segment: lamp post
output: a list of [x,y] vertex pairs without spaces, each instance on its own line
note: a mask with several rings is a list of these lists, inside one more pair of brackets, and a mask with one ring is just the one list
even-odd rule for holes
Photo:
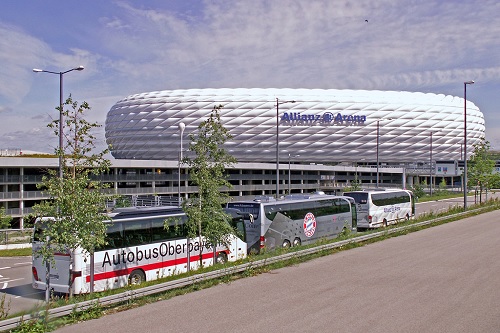
[[279,145],[279,105],[281,104],[290,103],[294,103],[297,101],[291,100],[292,101],[287,101],[279,102],[279,98],[276,98],[276,199],[280,198],[279,197]]
[[[290,166],[291,162],[291,155],[289,152],[288,157],[288,193],[290,196],[291,192],[291,170]],[[298,157],[301,155],[295,155],[292,157]]]
[[380,187],[379,186],[379,122],[381,121],[377,120],[377,124],[376,139],[376,188]]
[[467,132],[466,109],[467,99],[466,95],[467,85],[471,85],[475,83],[472,79],[471,81],[468,81],[464,82],[464,150],[464,174],[463,179],[464,185],[463,183],[464,191],[464,211],[467,210]]
[[380,122],[383,121],[387,120],[391,120],[394,118],[388,118],[386,119],[381,119],[377,120],[377,124],[376,141],[376,184],[377,189],[379,186],[379,134]]
[[178,124],[178,127],[180,131],[180,145],[178,165],[178,206],[181,207],[181,201],[182,203],[181,196],[181,165],[183,157],[183,134],[185,127],[185,123],[182,122]]
[[[83,65],[66,71],[60,72],[56,72],[33,68],[33,72],[38,73],[42,72],[46,73],[55,74],[59,75],[60,87],[59,120],[59,145],[58,149],[59,157],[59,178],[62,182],[63,178],[63,157],[64,153],[63,132],[63,75],[67,73],[75,70],[80,71],[84,69]],[[46,282],[45,299],[47,303],[50,298],[50,263],[47,259],[46,266]],[[91,293],[93,290],[93,259],[94,261],[93,255],[91,255]],[[47,236],[47,243],[50,243],[50,238]]]
[[432,142],[433,136],[432,138],[433,133],[431,131],[430,134],[430,159],[429,163],[430,179],[430,196],[432,196]]
[[56,72],[33,68],[33,72],[38,73],[42,73],[40,72],[46,73],[55,74],[59,75],[60,85],[60,94],[59,113],[60,111],[59,120],[59,176],[62,180],[63,176],[63,157],[64,153],[63,132],[63,79],[63,75],[69,72],[74,71],[81,71],[85,68],[83,66],[79,66],[62,72]]

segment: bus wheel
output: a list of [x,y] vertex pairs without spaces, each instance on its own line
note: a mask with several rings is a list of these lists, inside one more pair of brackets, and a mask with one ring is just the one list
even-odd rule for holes
[[144,282],[146,279],[144,272],[141,270],[134,270],[129,276],[129,284],[132,285],[138,285]]
[[282,247],[285,248],[290,248],[291,246],[291,244],[289,240],[284,240],[282,244]]
[[216,263],[219,264],[223,264],[227,263],[228,259],[227,261],[227,254],[224,252],[219,252],[219,253],[216,258]]
[[301,245],[301,241],[300,238],[295,238],[293,242],[293,245],[294,247],[299,246]]
[[387,227],[388,225],[388,223],[386,219],[384,219],[383,222],[384,227]]

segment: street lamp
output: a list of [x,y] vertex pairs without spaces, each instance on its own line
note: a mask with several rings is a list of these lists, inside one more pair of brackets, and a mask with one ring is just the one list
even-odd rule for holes
[[[55,74],[59,75],[60,83],[60,96],[59,111],[60,113],[59,122],[59,178],[62,182],[63,176],[63,157],[64,153],[63,136],[63,75],[67,73],[75,70],[80,71],[84,69],[83,65],[63,72],[55,72],[39,69],[33,69],[33,72],[38,73],[42,72],[46,73]],[[45,299],[48,303],[50,296],[50,263],[48,260],[46,263],[46,284]],[[93,273],[91,270],[91,291],[93,291]],[[91,269],[93,269],[93,255],[91,255]],[[49,242],[51,238],[47,237],[47,242]]]
[[181,165],[183,157],[183,134],[185,127],[185,123],[182,122],[178,124],[178,127],[180,131],[180,145],[178,165],[178,206],[181,207]]
[[[290,168],[291,160],[291,155],[289,152],[288,157],[288,193],[290,196],[291,192],[291,172]],[[293,157],[298,157],[301,155],[293,155]]]
[[430,196],[432,196],[432,144],[433,136],[432,138],[433,132],[430,132],[430,161],[429,165],[430,177]]
[[471,81],[468,81],[464,82],[464,174],[463,179],[464,185],[463,183],[464,189],[464,211],[467,210],[467,132],[466,109],[467,99],[466,95],[466,91],[467,85],[471,85],[475,83],[472,79]]
[[63,134],[63,79],[63,75],[69,72],[74,71],[81,71],[85,68],[83,66],[79,66],[69,70],[61,72],[56,72],[33,68],[33,72],[38,73],[42,73],[40,72],[46,73],[55,74],[59,75],[60,83],[60,101],[59,110],[60,114],[59,119],[59,172],[59,178],[63,179],[63,157],[64,153]]
[[280,104],[291,103],[297,102],[293,100],[280,102],[278,98],[276,98],[276,199],[280,198],[279,197],[279,106]]
[[380,122],[382,121],[386,121],[393,120],[393,118],[388,118],[386,119],[381,119],[377,120],[377,124],[376,143],[376,169],[377,167],[376,176],[376,186],[378,189],[379,185],[379,132]]

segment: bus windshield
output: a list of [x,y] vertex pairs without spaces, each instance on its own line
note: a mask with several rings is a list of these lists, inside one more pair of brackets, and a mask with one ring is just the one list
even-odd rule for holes
[[356,203],[365,204],[367,203],[368,197],[368,193],[360,192],[348,192],[344,193],[345,196],[352,197]]

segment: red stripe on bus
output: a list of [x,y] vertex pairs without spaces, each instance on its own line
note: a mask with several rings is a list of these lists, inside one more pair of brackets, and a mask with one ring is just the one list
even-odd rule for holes
[[[158,262],[150,264],[140,266],[136,266],[129,268],[121,269],[102,273],[94,274],[94,281],[102,280],[112,278],[129,275],[133,271],[137,269],[141,269],[146,272],[148,271],[187,263],[187,257],[183,258]],[[209,259],[213,257],[213,253],[207,253],[202,255],[202,260]],[[191,262],[195,262],[199,260],[199,255],[195,256],[191,256],[190,259]],[[90,281],[90,274],[86,278],[86,282],[89,283]]]

